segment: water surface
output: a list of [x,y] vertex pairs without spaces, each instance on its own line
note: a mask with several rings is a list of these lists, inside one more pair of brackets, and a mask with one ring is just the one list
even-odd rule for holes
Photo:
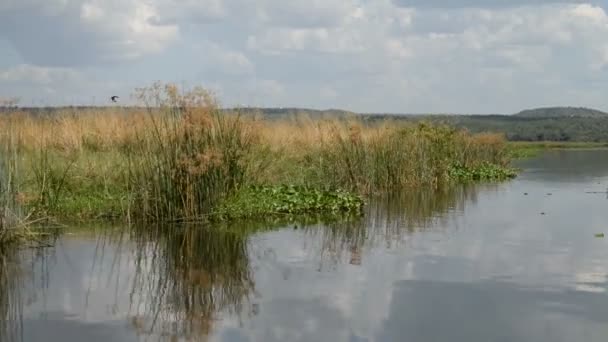
[[[86,341],[90,342],[151,340],[188,341],[605,341],[608,336],[608,240],[595,238],[595,233],[608,232],[608,151],[555,151],[519,164],[525,171],[513,182],[454,189],[440,193],[410,193],[369,203],[365,217],[347,222],[262,224],[247,222],[221,227],[143,227],[133,230],[84,227],[61,235],[51,248],[11,252],[3,260],[0,276],[0,308],[2,341]],[[253,227],[257,233],[243,233]]]

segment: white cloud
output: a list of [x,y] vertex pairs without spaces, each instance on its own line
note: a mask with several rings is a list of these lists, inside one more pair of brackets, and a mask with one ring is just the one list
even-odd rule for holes
[[29,10],[27,9],[37,8],[39,11],[48,15],[54,15],[64,10],[69,4],[69,0],[4,0],[0,5],[0,11]]
[[[265,54],[275,54],[295,52],[347,53],[351,54],[358,53],[364,54],[373,49],[382,49],[386,46],[385,41],[396,33],[402,33],[408,29],[412,22],[413,11],[395,8],[388,2],[381,0],[373,3],[365,3],[345,2],[348,6],[336,6],[332,12],[337,17],[328,23],[302,27],[298,25],[277,25],[269,24],[248,35],[247,47]],[[314,6],[305,11],[300,11],[300,16],[314,16]],[[295,14],[284,19],[296,17]]]
[[247,43],[249,48],[262,53],[279,54],[283,52],[304,51],[313,51],[329,53],[350,53],[361,52],[365,49],[366,43],[359,38],[356,34],[340,29],[317,28],[311,29],[295,29],[280,28],[276,29],[270,29],[259,36],[249,37]]
[[157,0],[155,3],[161,14],[162,12],[162,18],[159,19],[167,22],[178,23],[185,21],[195,21],[221,19],[230,16],[226,9],[227,4],[222,0]]
[[584,4],[577,6],[573,9],[572,14],[581,17],[590,19],[595,21],[598,23],[605,23],[606,19],[606,13],[601,7],[593,6],[589,4]]
[[259,14],[259,19],[272,25],[277,25],[285,27],[307,28],[324,27],[338,27],[361,14],[356,0],[300,0],[282,1],[264,0],[255,3]]
[[108,103],[109,96],[118,93],[127,100],[130,89],[124,89],[123,82],[102,80],[92,74],[72,68],[60,67],[44,67],[25,64],[21,64],[10,68],[0,69],[0,94],[7,97],[20,97],[22,105],[67,105]]
[[390,38],[386,41],[385,46],[387,55],[390,57],[401,59],[410,57],[412,55],[412,51],[411,51],[405,46],[403,42],[394,38]]
[[[87,74],[89,69],[120,82],[145,82],[156,79],[210,83],[224,90],[228,101],[233,92],[241,99],[261,93],[249,86],[261,80],[273,80],[289,91],[268,91],[264,100],[267,104],[280,103],[315,107],[319,105],[366,111],[387,111],[508,112],[542,103],[571,102],[578,105],[608,107],[608,102],[597,92],[597,82],[608,78],[608,17],[602,7],[586,3],[550,1],[522,2],[463,0],[446,3],[435,0],[427,2],[342,0],[312,1],[236,0],[232,1],[210,0],[48,0],[7,1],[0,4],[0,37],[10,42],[23,59],[20,63],[45,67],[75,68]],[[336,96],[319,96],[319,89],[330,84]],[[594,78],[594,87],[585,80]]]
[[260,95],[265,96],[275,97],[284,94],[285,88],[283,84],[276,80],[261,80],[253,83],[252,85]]
[[338,94],[334,88],[330,86],[326,85],[324,86],[322,86],[319,90],[319,94],[322,98],[329,99],[333,99],[337,97],[339,95]]
[[408,7],[427,8],[507,8],[527,6],[535,6],[549,4],[556,4],[579,3],[583,1],[577,0],[461,0],[457,1],[451,0],[394,0],[397,5]]
[[154,23],[161,17],[158,9],[145,1],[131,0],[118,1],[82,0],[63,1],[55,0],[44,2],[30,0],[24,3],[13,2],[0,8],[0,35],[12,43],[27,63],[58,66],[83,65],[94,65],[101,62],[113,62],[138,58],[146,55],[160,52],[178,36],[178,27],[174,25],[162,25]]
[[49,68],[24,64],[3,70],[0,70],[0,81],[8,83],[24,83],[38,85],[51,85],[60,82],[72,82],[82,80],[82,75],[78,72],[72,69],[66,68]]
[[196,44],[195,53],[200,56],[200,58],[204,65],[204,69],[220,76],[225,75],[234,75],[241,76],[250,75],[254,72],[255,68],[254,64],[251,61],[244,53],[224,47],[216,43],[207,41]]

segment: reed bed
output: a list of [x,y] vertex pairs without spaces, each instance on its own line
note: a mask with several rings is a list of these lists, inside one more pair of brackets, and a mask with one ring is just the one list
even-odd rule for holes
[[18,171],[18,146],[15,135],[11,133],[13,128],[9,126],[4,131],[0,132],[0,235],[0,252],[2,252],[3,246],[8,242],[12,242],[26,233],[24,220],[25,220],[22,209],[18,202],[19,184],[17,179]]
[[[508,168],[509,160],[505,151],[506,143],[503,135],[488,133],[473,135],[449,126],[423,124],[405,124],[388,121],[376,126],[366,126],[356,119],[314,122],[307,119],[267,124],[263,136],[269,146],[282,146],[276,153],[283,161],[271,165],[268,182],[284,182],[288,179],[311,183],[316,186],[328,186],[339,187],[360,193],[369,193],[410,188],[430,187],[435,189],[448,184],[463,180],[466,171],[481,170],[489,165],[508,172],[503,176],[510,177]],[[478,178],[487,178],[482,174]]]
[[135,108],[99,108],[77,112],[70,110],[45,114],[16,111],[0,117],[1,134],[11,133],[15,166],[24,172],[12,174],[10,184],[18,185],[1,204],[5,210],[14,202],[39,215],[76,219],[105,218],[122,218],[152,221],[171,220],[200,220],[212,214],[215,208],[241,193],[266,187],[295,186],[307,193],[314,191],[346,191],[359,195],[414,188],[439,188],[462,181],[499,179],[512,177],[504,136],[496,134],[473,134],[447,126],[424,124],[411,124],[388,121],[367,125],[354,116],[315,120],[302,116],[270,121],[258,116],[223,110],[213,95],[202,88],[180,89],[174,85],[156,83],[149,87],[136,90],[135,94],[143,106]]

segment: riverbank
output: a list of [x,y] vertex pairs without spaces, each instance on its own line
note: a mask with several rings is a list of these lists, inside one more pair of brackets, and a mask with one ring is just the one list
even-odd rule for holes
[[604,142],[573,142],[538,141],[530,142],[516,141],[518,142],[509,142],[508,145],[509,154],[511,158],[516,159],[531,158],[540,155],[543,151],[555,149],[601,149],[608,148],[608,143]]
[[221,111],[216,99],[203,89],[197,88],[184,92],[172,85],[155,84],[151,87],[137,90],[138,98],[148,109],[129,113],[111,108],[49,115],[15,112],[3,115],[1,138],[7,148],[3,153],[6,166],[3,175],[2,206],[29,218],[46,218],[58,221],[107,219],[154,222],[184,221],[321,212],[358,213],[367,195],[410,188],[439,188],[462,182],[507,179],[516,175],[509,165],[507,143],[500,134],[472,134],[446,126],[421,123],[412,124],[387,121],[369,126],[354,118],[312,120],[304,117],[267,121],[259,118]]

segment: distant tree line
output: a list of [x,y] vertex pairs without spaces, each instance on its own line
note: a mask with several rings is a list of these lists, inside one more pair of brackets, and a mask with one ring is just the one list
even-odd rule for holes
[[[237,111],[243,114],[261,114],[272,120],[304,115],[313,119],[318,118],[360,117],[365,122],[372,123],[387,119],[402,121],[416,122],[423,121],[448,124],[460,128],[464,128],[474,133],[483,132],[495,132],[504,133],[509,140],[516,141],[571,141],[594,142],[608,142],[608,115],[602,112],[585,109],[557,108],[548,111],[544,109],[535,110],[532,117],[527,111],[522,112],[523,115],[407,115],[385,114],[360,114],[336,109],[318,110],[295,108],[252,108],[225,108],[226,111]],[[39,115],[43,114],[50,115],[55,112],[68,111],[78,113],[103,108],[110,110],[117,107],[55,107],[19,108],[23,111]],[[13,111],[15,107],[15,100],[10,103],[0,103],[0,113]],[[138,107],[121,107],[121,111],[126,113],[131,110],[142,110]]]
[[[608,117],[555,117],[531,118],[503,115],[455,115],[451,116],[445,115],[440,116],[430,115],[415,115],[413,116],[390,116],[394,119],[409,121],[426,121],[447,124],[466,129],[474,133],[483,132],[497,132],[504,133],[509,140],[516,141],[570,141],[603,142],[608,141]],[[370,115],[365,118],[369,121],[374,121],[388,117]]]

